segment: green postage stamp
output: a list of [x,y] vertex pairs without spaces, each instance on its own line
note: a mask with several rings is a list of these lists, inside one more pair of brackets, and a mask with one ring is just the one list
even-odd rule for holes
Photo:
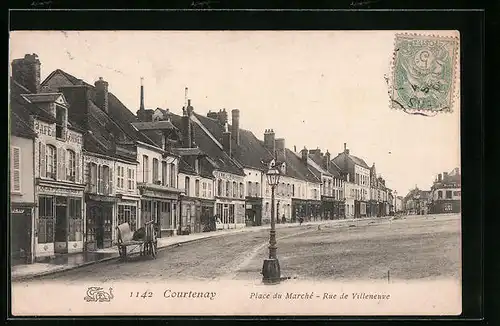
[[392,69],[392,86],[390,90],[392,108],[408,111],[447,112],[452,112],[458,68],[457,61],[459,42],[457,37],[446,37],[415,34],[396,34],[395,47]]

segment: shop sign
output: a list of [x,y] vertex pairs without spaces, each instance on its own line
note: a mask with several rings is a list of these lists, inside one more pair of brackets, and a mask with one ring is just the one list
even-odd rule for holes
[[23,214],[25,213],[25,209],[15,208],[14,207],[11,211],[12,214]]
[[246,204],[246,209],[252,209],[252,205],[250,204]]
[[49,136],[55,136],[54,129],[51,125],[35,120],[34,125],[35,132],[36,132],[39,134]]
[[67,137],[67,141],[71,143],[80,144],[82,144],[82,136],[78,133],[68,130]]
[[163,193],[163,192],[156,191],[150,190],[144,190],[142,194],[143,194],[144,197],[151,197],[160,198],[177,200],[178,199],[177,196]]
[[38,188],[39,192],[44,193],[48,193],[56,195],[61,195],[65,196],[73,194],[80,195],[82,195],[82,190],[65,188],[60,188],[45,186],[38,186]]
[[243,179],[243,177],[234,175],[232,174],[216,171],[213,172],[213,173],[215,177],[220,179],[232,181],[242,181]]

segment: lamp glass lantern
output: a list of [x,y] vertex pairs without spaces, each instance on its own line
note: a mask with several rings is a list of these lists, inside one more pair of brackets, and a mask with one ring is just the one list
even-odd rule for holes
[[279,170],[275,168],[271,168],[267,173],[267,179],[268,183],[270,186],[274,186],[278,185],[280,177],[280,172]]

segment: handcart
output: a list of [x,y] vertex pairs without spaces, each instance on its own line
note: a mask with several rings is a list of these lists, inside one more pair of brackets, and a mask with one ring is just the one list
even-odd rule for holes
[[[122,260],[127,260],[129,254],[135,251],[139,248],[141,256],[149,255],[155,259],[157,255],[157,237],[155,225],[153,221],[149,221],[145,223],[144,230],[144,237],[137,237],[134,240],[134,232],[130,230],[130,226],[128,223],[124,223],[118,226],[117,227],[117,243],[119,254]],[[137,232],[143,228],[136,231]],[[129,249],[127,248],[132,247]]]

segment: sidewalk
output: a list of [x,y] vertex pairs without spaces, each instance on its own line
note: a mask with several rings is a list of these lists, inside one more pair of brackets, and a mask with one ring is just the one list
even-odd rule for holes
[[[53,274],[59,272],[73,269],[119,258],[117,247],[104,248],[94,252],[84,252],[80,253],[59,255],[54,258],[48,260],[44,263],[38,263],[17,265],[11,266],[11,281],[18,281],[25,280],[41,276]],[[158,238],[158,249],[160,249],[204,239],[218,237],[236,233],[249,232],[256,232],[271,228],[268,224],[263,226],[247,227],[236,229],[230,229],[186,235],[181,235],[163,238]],[[359,218],[357,219],[326,220],[303,222],[302,227],[326,224],[338,224],[375,219],[383,220],[385,218]],[[296,227],[300,225],[297,223],[289,223],[285,224],[276,224],[276,229]],[[139,253],[139,247],[137,250],[128,253]]]

